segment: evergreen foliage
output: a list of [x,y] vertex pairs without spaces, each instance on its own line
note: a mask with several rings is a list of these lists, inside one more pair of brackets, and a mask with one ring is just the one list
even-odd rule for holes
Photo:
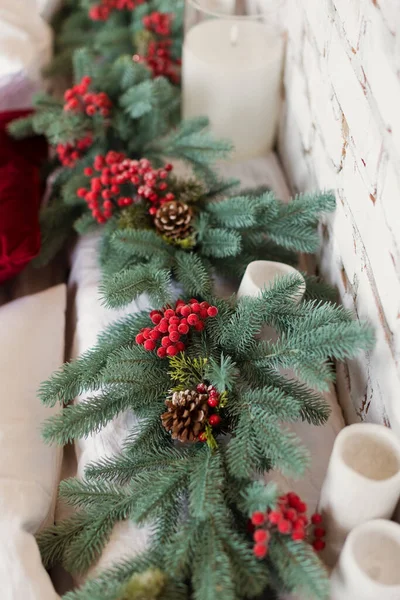
[[[184,351],[171,358],[160,358],[134,341],[142,328],[153,324],[147,313],[131,316],[107,328],[96,347],[58,372],[40,388],[42,400],[49,405],[60,402],[66,405],[79,393],[93,394],[84,404],[70,405],[43,426],[46,440],[61,444],[98,431],[122,411],[132,410],[139,419],[119,456],[104,458],[87,468],[84,481],[68,480],[61,484],[61,496],[78,512],[40,536],[40,545],[46,565],[59,560],[69,571],[84,573],[99,556],[116,521],[130,519],[140,526],[150,522],[153,532],[148,552],[109,570],[65,597],[69,600],[121,600],[131,584],[133,590],[150,569],[160,569],[168,579],[157,597],[203,600],[257,598],[267,587],[304,593],[307,598],[328,599],[328,581],[325,573],[309,544],[274,533],[267,558],[261,561],[252,554],[246,519],[256,510],[272,509],[277,503],[277,489],[254,479],[274,467],[294,476],[301,476],[308,464],[307,449],[281,424],[304,420],[315,426],[325,423],[330,413],[318,389],[323,390],[333,377],[332,361],[352,357],[372,344],[372,332],[364,325],[353,321],[349,312],[325,303],[306,300],[296,305],[291,299],[301,285],[301,280],[294,276],[281,279],[257,298],[222,300],[207,296],[207,300],[218,307],[218,316],[206,320],[205,330],[188,333]],[[173,390],[195,389],[200,384],[215,386],[221,400],[217,411],[221,420],[215,429],[209,424],[201,441],[188,444],[173,442],[160,417]],[[276,342],[262,341],[257,337],[265,322],[277,330],[279,338]]]
[[[212,273],[222,274],[237,279],[242,276],[249,262],[256,260],[273,260],[294,264],[297,260],[297,252],[314,252],[318,246],[317,224],[322,214],[332,211],[335,205],[334,195],[327,193],[317,193],[298,196],[288,204],[280,202],[271,190],[257,194],[222,196],[220,190],[226,193],[232,183],[205,179],[202,185],[203,192],[200,197],[194,195],[192,207],[195,217],[191,239],[194,243],[185,248],[181,245],[169,243],[147,225],[136,227],[134,223],[127,227],[110,227],[105,235],[106,239],[100,259],[104,277],[102,289],[106,305],[113,308],[123,306],[146,290],[156,306],[163,306],[171,300],[169,288],[165,284],[171,276],[180,284],[187,295],[206,295],[210,293]],[[329,286],[322,286],[315,279],[310,279],[309,298],[330,298]],[[179,189],[184,189],[183,183],[179,180],[174,184],[178,190],[176,198],[180,200]],[[163,282],[157,287],[157,281]]]
[[[151,159],[154,165],[161,165],[166,158],[176,157],[191,164],[198,174],[209,173],[209,164],[226,155],[230,148],[229,142],[215,140],[207,131],[207,119],[197,118],[184,122],[179,122],[180,92],[163,77],[152,78],[150,71],[127,55],[118,56],[112,64],[96,61],[92,51],[82,48],[74,53],[74,75],[77,86],[85,75],[91,78],[90,89],[106,94],[111,101],[110,118],[99,115],[89,116],[85,113],[66,110],[62,101],[45,93],[36,96],[36,111],[33,115],[13,121],[9,128],[14,137],[19,138],[35,133],[45,135],[51,145],[56,147],[59,155],[65,148],[70,152],[77,151],[78,157],[60,168],[57,160],[52,167],[55,171],[55,182],[49,206],[43,209],[41,217],[43,236],[41,253],[37,262],[41,265],[47,263],[62,246],[73,228],[81,235],[98,225],[92,218],[85,202],[76,193],[87,181],[83,170],[92,165],[96,156],[104,155],[109,151],[121,152],[133,159],[145,156]],[[87,147],[79,151],[80,141],[89,139]]]
[[91,19],[89,15],[90,8],[100,2],[93,0],[64,0],[62,9],[55,15],[52,25],[55,32],[55,44],[53,60],[47,68],[46,73],[54,77],[67,76],[72,73],[73,58],[75,51],[83,47],[89,48],[96,56],[110,63],[121,55],[143,54],[145,50],[144,44],[149,42],[149,35],[143,37],[143,17],[157,11],[169,14],[172,18],[170,36],[172,43],[172,54],[174,58],[179,58],[181,53],[184,0],[147,0],[133,10],[125,10],[113,11],[107,20],[101,21]]

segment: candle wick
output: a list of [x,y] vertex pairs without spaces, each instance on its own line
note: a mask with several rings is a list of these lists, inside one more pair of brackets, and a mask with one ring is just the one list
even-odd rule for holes
[[231,44],[232,46],[236,46],[238,41],[238,27],[237,25],[233,25],[231,29],[230,38]]

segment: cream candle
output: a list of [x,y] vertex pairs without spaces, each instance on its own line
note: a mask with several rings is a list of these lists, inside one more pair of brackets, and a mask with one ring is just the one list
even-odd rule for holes
[[223,14],[233,14],[235,10],[235,0],[203,0],[202,5],[206,9],[212,12]]
[[205,115],[209,118],[212,131],[219,137],[231,139],[235,147],[234,159],[242,159],[263,155],[270,151],[274,145],[280,102],[280,88],[283,53],[283,38],[269,31],[263,23],[246,18],[210,18],[195,25],[186,34],[183,47],[182,86],[183,118]]
[[400,496],[400,442],[392,430],[380,425],[360,423],[344,428],[336,438],[322,490],[319,507],[324,519],[324,525],[327,531],[327,545],[323,558],[328,565],[333,566],[337,559],[349,532],[359,524],[378,518],[391,518]]
[[301,273],[297,270],[289,265],[282,263],[271,261],[252,261],[247,267],[237,294],[238,298],[245,296],[256,296],[260,294],[262,290],[270,287],[277,278],[291,275],[297,277],[301,283],[298,293],[293,297],[293,301],[297,303],[303,298],[306,288],[305,280]]
[[337,565],[331,576],[331,600],[400,600],[400,524],[382,520],[376,520],[360,525],[349,534]]

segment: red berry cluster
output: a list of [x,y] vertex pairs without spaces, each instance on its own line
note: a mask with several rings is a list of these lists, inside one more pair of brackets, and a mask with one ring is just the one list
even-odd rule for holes
[[91,78],[88,76],[84,76],[80,83],[67,90],[64,95],[65,104],[64,107],[64,111],[67,111],[79,113],[85,113],[89,116],[92,116],[98,113],[105,117],[109,116],[112,104],[110,99],[107,94],[103,92],[97,93],[90,92],[89,89],[91,82]]
[[93,142],[93,138],[89,135],[79,140],[74,144],[69,143],[61,144],[61,143],[56,146],[56,150],[60,161],[63,166],[74,167],[76,163],[83,155],[85,151],[91,146]]
[[144,3],[145,0],[101,0],[100,4],[95,5],[90,8],[89,12],[89,16],[92,20],[99,21],[106,21],[113,10],[133,10],[139,5]]
[[[204,394],[208,394],[208,398],[207,402],[211,409],[218,409],[220,402],[220,395],[215,387],[211,385],[207,386],[207,384],[203,383],[199,383],[196,388],[197,392]],[[215,413],[209,416],[208,420],[208,424],[213,428],[219,427],[222,420],[219,414]],[[201,442],[207,442],[207,436],[206,432],[202,432],[197,439]]]
[[218,308],[206,302],[199,303],[196,299],[191,299],[188,304],[182,300],[178,300],[174,309],[169,307],[159,311],[154,309],[150,314],[150,318],[154,324],[153,328],[148,327],[142,329],[136,337],[136,342],[144,347],[148,351],[154,351],[159,343],[161,343],[157,350],[157,354],[160,358],[171,357],[185,350],[186,345],[182,339],[185,339],[190,330],[193,329],[200,332],[204,329],[206,319],[214,317],[218,314]]
[[[167,78],[174,84],[178,84],[180,80],[179,71],[181,60],[172,58],[172,45],[173,43],[171,39],[163,39],[159,40],[153,40],[148,44],[146,56],[136,54],[132,57],[135,62],[144,63],[151,71],[154,77],[163,76]],[[143,24],[147,30],[160,36],[168,37],[171,33],[171,16],[167,13],[154,12],[143,18]]]
[[153,32],[161,36],[169,36],[171,33],[171,15],[168,13],[162,13],[158,11],[154,11],[149,15],[143,17],[143,24],[145,28],[149,31]]
[[[257,528],[253,533],[253,537],[255,544],[253,550],[255,556],[261,559],[267,556],[269,541],[273,532],[277,532],[284,535],[290,535],[293,541],[302,541],[306,539],[309,522],[307,515],[307,505],[301,500],[297,494],[291,492],[280,497],[277,506],[274,511],[269,509],[264,513],[259,511],[253,513],[251,520],[253,526]],[[325,547],[325,543],[323,539],[325,535],[325,530],[319,525],[323,522],[320,514],[316,513],[311,518],[311,523],[314,527],[314,539],[312,545],[316,551],[322,551]]]
[[[159,205],[175,199],[174,195],[168,192],[168,184],[166,180],[173,167],[170,163],[159,169],[154,169],[148,159],[134,160],[128,159],[124,154],[113,151],[109,151],[106,156],[100,155],[96,156],[93,167],[88,167],[84,170],[84,174],[91,179],[90,184],[90,189],[80,187],[77,191],[77,196],[86,200],[93,216],[99,223],[103,223],[112,216],[114,209],[128,206],[142,198],[153,204],[149,210],[150,214],[155,214]],[[122,195],[121,186],[131,183],[134,187],[130,196]]]

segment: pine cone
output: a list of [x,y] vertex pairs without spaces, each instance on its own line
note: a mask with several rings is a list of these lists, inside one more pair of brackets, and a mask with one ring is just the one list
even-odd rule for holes
[[208,414],[208,394],[202,394],[194,390],[184,390],[186,391],[175,392],[170,400],[166,400],[165,404],[169,410],[161,415],[162,423],[164,428],[171,433],[173,439],[177,439],[183,442],[196,441],[200,433],[204,431]]
[[161,205],[155,214],[154,223],[158,231],[163,235],[172,240],[182,240],[187,238],[192,232],[191,222],[193,217],[193,211],[186,203],[174,200]]

